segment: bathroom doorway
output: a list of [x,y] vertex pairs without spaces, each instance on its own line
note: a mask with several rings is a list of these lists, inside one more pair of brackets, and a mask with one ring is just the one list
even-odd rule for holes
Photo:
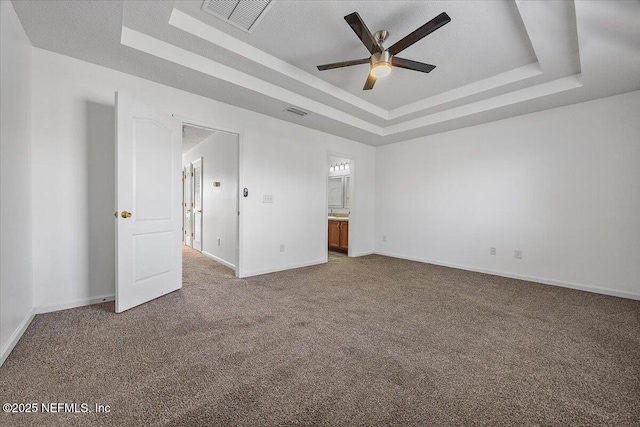
[[352,212],[354,196],[353,186],[354,160],[344,155],[329,154],[327,158],[327,248],[329,261],[348,256],[353,245],[353,223]]

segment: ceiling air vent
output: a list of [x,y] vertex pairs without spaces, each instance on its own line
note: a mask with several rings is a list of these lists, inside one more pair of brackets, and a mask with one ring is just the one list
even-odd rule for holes
[[272,0],[205,0],[201,8],[203,11],[222,19],[231,24],[247,32],[251,32],[264,15],[272,3]]
[[306,111],[301,110],[294,107],[290,107],[285,110],[284,111],[292,113],[302,117],[308,114]]

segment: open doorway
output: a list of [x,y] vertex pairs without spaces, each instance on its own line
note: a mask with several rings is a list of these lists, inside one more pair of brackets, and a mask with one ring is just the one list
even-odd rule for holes
[[239,138],[238,134],[188,123],[183,123],[183,141],[182,154],[183,176],[183,244],[224,265],[238,272],[238,228]]
[[341,257],[348,256],[352,243],[352,219],[351,215],[353,195],[353,160],[347,157],[329,154],[327,160],[327,205],[328,227],[328,237],[327,241],[328,259],[330,261]]

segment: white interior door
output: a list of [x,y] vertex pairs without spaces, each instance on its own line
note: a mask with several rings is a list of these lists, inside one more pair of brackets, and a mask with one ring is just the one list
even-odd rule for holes
[[191,164],[193,175],[193,248],[199,251],[202,251],[202,225],[203,227],[202,218],[202,200],[203,196],[202,185],[202,157]]
[[121,312],[178,289],[182,287],[181,230],[181,123],[169,115],[156,112],[135,99],[116,92],[117,131],[116,136],[116,206],[117,210],[116,235],[116,312]]
[[193,205],[192,196],[192,170],[190,165],[185,167],[184,174],[185,174],[184,187],[185,200],[183,216],[184,230],[184,243],[192,248],[193,244],[192,209]]

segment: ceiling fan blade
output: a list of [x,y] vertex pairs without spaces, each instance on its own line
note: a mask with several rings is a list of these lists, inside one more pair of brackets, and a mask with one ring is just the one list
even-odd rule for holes
[[371,90],[373,87],[377,79],[373,75],[369,74],[365,83],[363,90]]
[[433,70],[437,66],[406,59],[396,57],[392,57],[392,61],[391,62],[392,66],[428,73]]
[[371,54],[382,52],[382,50],[365,24],[357,12],[354,12],[344,17],[345,20],[350,26]]
[[363,59],[344,61],[340,62],[321,65],[317,66],[318,70],[322,71],[332,69],[352,66],[356,65],[365,64],[370,62],[370,58],[363,58]]
[[451,21],[451,18],[444,12],[439,15],[419,28],[403,38],[387,49],[391,55],[395,55],[409,47],[429,34]]

